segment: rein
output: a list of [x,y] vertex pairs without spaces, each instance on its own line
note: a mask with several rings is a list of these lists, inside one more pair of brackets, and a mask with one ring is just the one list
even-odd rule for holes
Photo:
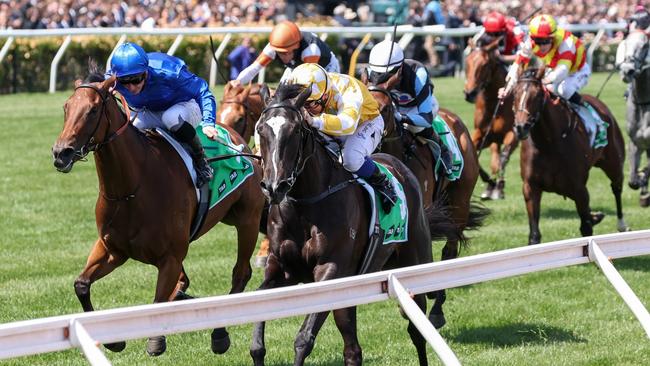
[[[261,115],[272,109],[288,109],[297,113],[300,117],[300,143],[295,163],[295,167],[287,179],[282,180],[278,183],[286,182],[289,186],[289,190],[283,200],[293,204],[304,205],[310,205],[318,202],[356,182],[356,179],[350,179],[340,182],[334,186],[330,186],[324,191],[314,196],[306,198],[298,198],[290,197],[288,193],[293,187],[297,179],[304,170],[308,161],[315,155],[317,142],[324,149],[323,141],[317,136],[317,132],[313,129],[305,126],[305,122],[301,111],[296,107],[292,105],[280,103],[274,103],[264,108]],[[309,137],[312,143],[312,152],[305,158],[303,158],[303,149],[304,141]]]
[[111,121],[107,113],[105,107],[109,97],[108,95],[103,95],[100,89],[93,85],[89,84],[82,84],[75,88],[75,91],[79,89],[93,89],[101,98],[102,103],[100,112],[100,116],[94,129],[88,141],[79,149],[74,152],[75,156],[78,160],[84,159],[91,151],[99,151],[104,146],[111,142],[125,131],[129,124],[129,120],[127,116],[126,122],[112,134],[103,141],[98,143],[95,142],[95,134],[99,128],[102,115],[105,116],[108,123],[107,132],[111,125]]
[[526,113],[528,117],[525,123],[532,127],[538,120],[541,114],[545,107],[547,101],[550,96],[548,91],[542,84],[541,80],[534,78],[522,78],[517,81],[517,83],[531,83],[540,85],[544,93],[544,97],[542,99],[542,103],[541,107],[540,107],[533,116],[523,105],[523,103],[520,103],[519,109],[515,110],[515,107],[513,103],[513,109],[515,113],[520,112]]
[[[99,127],[102,116],[104,116],[108,122],[106,130],[109,131],[111,124],[111,120],[107,114],[106,105],[110,97],[109,95],[104,95],[100,89],[93,85],[89,84],[82,84],[75,88],[75,91],[79,89],[93,89],[101,98],[102,103],[99,118],[89,140],[78,150],[74,152],[76,160],[82,160],[92,151],[97,152],[114,140],[124,132],[130,124],[129,116],[125,113],[126,119],[125,123],[109,136],[99,143],[94,143],[95,135]],[[139,182],[133,192],[122,197],[109,197],[103,191],[99,191],[105,200],[113,202],[125,201],[129,201],[135,198],[140,186]],[[125,105],[125,111],[128,111],[128,106]],[[125,102],[122,98],[122,102],[125,103]]]

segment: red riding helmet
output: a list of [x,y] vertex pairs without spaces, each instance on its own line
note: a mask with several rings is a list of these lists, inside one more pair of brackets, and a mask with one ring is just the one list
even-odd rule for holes
[[488,14],[485,19],[483,23],[484,28],[487,33],[495,33],[502,32],[506,31],[506,20],[504,15],[495,11]]

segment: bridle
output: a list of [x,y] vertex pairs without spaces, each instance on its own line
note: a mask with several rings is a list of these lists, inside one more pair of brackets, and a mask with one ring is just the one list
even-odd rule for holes
[[[278,186],[284,183],[289,187],[286,196],[282,199],[297,204],[312,204],[318,202],[332,194],[341,190],[357,180],[349,179],[341,182],[334,186],[331,186],[326,190],[315,196],[306,198],[294,198],[289,196],[288,192],[290,192],[298,178],[304,170],[308,161],[315,155],[316,149],[316,142],[326,149],[324,140],[319,134],[317,130],[307,125],[302,113],[298,107],[288,104],[279,102],[270,105],[264,108],[261,114],[262,117],[268,111],[274,109],[287,109],[293,111],[299,116],[300,132],[300,142],[298,148],[298,153],[294,162],[294,168],[287,178],[279,181]],[[303,151],[306,140],[310,140],[312,144],[311,152],[305,157]],[[265,195],[269,198],[269,192],[264,182],[262,182],[262,188]]]
[[100,124],[103,115],[108,122],[105,135],[107,134],[111,126],[111,121],[106,110],[106,105],[110,97],[108,94],[104,95],[100,89],[94,85],[90,84],[81,84],[75,88],[75,92],[79,89],[93,89],[101,98],[101,106],[98,120],[88,141],[78,149],[74,150],[74,157],[75,161],[82,160],[92,151],[99,151],[104,146],[108,144],[125,131],[129,124],[129,120],[127,117],[124,124],[113,133],[100,142],[95,142],[95,135],[101,123]]
[[527,127],[532,128],[538,120],[541,114],[545,107],[547,100],[550,96],[548,91],[542,84],[541,80],[532,77],[518,79],[516,84],[521,84],[526,83],[539,85],[544,94],[542,98],[541,105],[537,110],[535,114],[531,114],[528,110],[524,104],[524,98],[521,100],[518,107],[513,104],[513,111],[515,115],[519,112],[524,112],[527,116],[526,123],[525,121],[524,126],[529,126]]

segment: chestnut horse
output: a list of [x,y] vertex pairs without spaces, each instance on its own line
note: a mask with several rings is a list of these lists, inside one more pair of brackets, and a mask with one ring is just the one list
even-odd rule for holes
[[[93,151],[99,183],[99,193],[95,210],[99,237],[92,248],[85,267],[74,283],[75,291],[84,311],[94,311],[90,294],[91,285],[114,270],[130,258],[156,266],[158,273],[154,302],[165,302],[187,297],[182,293],[190,284],[182,266],[190,241],[190,228],[197,211],[197,199],[194,185],[181,158],[171,145],[158,135],[144,134],[131,124],[109,89],[116,82],[115,76],[105,81],[103,75],[91,66],[91,75],[83,82],[77,79],[74,92],[64,105],[64,127],[52,149],[55,167],[61,172],[68,173],[75,163]],[[260,185],[262,174],[261,168],[253,161],[254,174],[208,212],[197,236],[201,236],[220,221],[235,226],[237,233],[237,260],[233,269],[231,293],[243,292],[252,272],[249,261],[256,244],[261,215],[265,200]],[[223,327],[212,332],[212,350],[217,353],[224,353],[230,345],[228,334]],[[147,352],[151,355],[161,355],[166,349],[165,336],[148,338]],[[124,349],[125,342],[106,344],[107,349],[118,352]],[[244,143],[234,131],[231,136],[236,143]]]
[[[476,229],[481,226],[485,218],[489,214],[489,210],[471,203],[471,197],[479,175],[479,168],[476,153],[468,131],[460,117],[441,107],[438,113],[449,127],[458,142],[464,161],[464,166],[460,178],[451,182],[444,178],[436,178],[434,157],[431,150],[427,145],[420,143],[412,133],[394,120],[394,102],[389,91],[399,82],[401,75],[401,68],[397,73],[384,82],[378,85],[370,85],[369,89],[374,98],[378,101],[385,126],[380,151],[395,156],[407,165],[417,178],[423,193],[423,201],[426,208],[442,202],[450,206],[452,218],[460,235],[452,238],[448,238],[442,250],[441,260],[445,260],[457,258],[459,250],[457,244],[466,245],[467,239],[462,232],[466,229]],[[437,291],[435,306],[442,305],[446,298],[445,290]],[[446,323],[441,311],[441,315],[434,324],[438,329]],[[361,76],[361,81],[368,85],[369,80],[366,71]]]
[[[264,84],[256,84],[234,87],[228,82],[224,88],[223,96],[219,104],[216,116],[216,122],[232,128],[248,143],[253,135],[255,126],[264,108],[261,95],[270,92],[268,87]],[[268,238],[265,236],[260,244],[260,248],[256,256],[255,267],[264,267],[268,254]]]
[[[358,274],[369,239],[368,228],[372,214],[367,193],[328,151],[323,136],[304,121],[301,109],[311,90],[300,86],[281,84],[270,104],[266,106],[257,127],[264,170],[263,189],[271,203],[268,225],[270,252],[261,289],[339,278]],[[377,154],[372,157],[387,167],[403,186],[409,217],[407,242],[379,245],[371,258],[369,272],[432,262],[430,229],[440,229],[431,222],[432,215],[441,215],[440,211],[432,211],[425,217],[418,182],[406,166],[390,155]],[[336,325],[344,339],[344,365],[358,365],[362,364],[362,354],[356,331],[356,307],[332,310]],[[302,365],[313,348],[315,339],[329,312],[307,315],[295,340],[295,365]],[[251,352],[255,365],[263,365],[265,353],[264,330],[265,322],[254,324]],[[427,365],[425,341],[413,323],[409,321],[408,332],[417,350],[420,365]],[[426,312],[426,294],[417,294],[414,301]],[[443,219],[450,230],[455,230],[446,215]],[[434,232],[433,235],[448,235]]]
[[611,188],[615,198],[619,232],[628,230],[623,217],[621,196],[624,174],[625,147],[623,138],[616,119],[603,102],[591,96],[584,95],[583,99],[590,104],[609,125],[607,129],[608,144],[604,147],[595,149],[591,147],[589,136],[581,119],[567,103],[556,96],[552,96],[541,83],[546,68],[542,65],[521,72],[513,91],[515,120],[514,124],[517,137],[522,141],[520,167],[530,231],[529,236],[529,245],[542,242],[539,227],[541,197],[543,191],[553,192],[572,199],[575,203],[581,222],[580,231],[583,236],[592,236],[593,226],[599,223],[605,215],[591,211],[587,183],[590,167],[595,166],[601,168],[610,180]]
[[465,60],[466,79],[464,89],[465,98],[468,102],[476,104],[474,115],[474,130],[472,134],[472,141],[479,154],[482,149],[489,146],[491,151],[491,166],[492,178],[480,167],[481,178],[488,184],[485,190],[481,195],[481,199],[504,199],[505,167],[518,144],[513,128],[514,116],[512,112],[512,95],[505,98],[500,106],[497,95],[499,88],[504,87],[508,66],[499,60],[497,51],[499,38],[486,45],[480,45],[472,50]]

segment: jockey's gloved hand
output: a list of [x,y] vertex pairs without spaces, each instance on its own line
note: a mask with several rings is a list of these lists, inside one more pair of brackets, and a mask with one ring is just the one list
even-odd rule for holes
[[202,127],[202,132],[209,138],[213,140],[217,137],[218,133],[215,127],[216,126],[208,125],[207,125]]

